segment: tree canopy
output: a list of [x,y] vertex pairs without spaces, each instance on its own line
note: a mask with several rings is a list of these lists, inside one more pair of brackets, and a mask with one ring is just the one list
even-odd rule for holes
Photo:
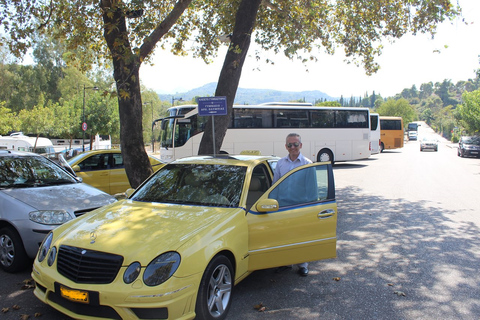
[[[363,65],[368,75],[379,69],[375,59],[382,51],[382,41],[398,38],[407,33],[428,32],[434,34],[437,24],[458,14],[458,9],[447,0],[398,0],[394,1],[362,0],[338,0],[333,2],[326,0],[239,0],[227,1],[183,0],[173,1],[137,0],[127,1],[115,0],[85,1],[63,0],[40,1],[0,2],[0,20],[3,30],[1,43],[7,43],[11,52],[21,58],[34,43],[36,35],[43,34],[51,36],[65,45],[67,62],[87,69],[94,63],[112,65],[118,99],[121,145],[130,184],[136,188],[152,171],[143,147],[142,122],[143,105],[140,92],[139,69],[142,63],[149,60],[157,45],[163,48],[170,44],[174,53],[183,55],[188,48],[197,56],[207,61],[216,54],[221,43],[219,35],[230,35],[231,40],[217,90],[215,95],[227,95],[230,109],[252,36],[262,49],[283,52],[287,57],[300,59],[305,62],[318,59],[318,54],[322,52],[333,54],[338,47],[343,49],[349,62]],[[221,143],[227,127],[223,122],[216,131]]]

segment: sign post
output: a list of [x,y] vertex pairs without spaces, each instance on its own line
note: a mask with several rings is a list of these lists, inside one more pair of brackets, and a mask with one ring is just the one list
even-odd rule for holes
[[202,97],[198,98],[198,112],[199,116],[212,116],[212,128],[213,146],[214,158],[216,154],[215,138],[214,116],[219,115],[227,115],[227,101],[225,96],[219,96],[217,97]]

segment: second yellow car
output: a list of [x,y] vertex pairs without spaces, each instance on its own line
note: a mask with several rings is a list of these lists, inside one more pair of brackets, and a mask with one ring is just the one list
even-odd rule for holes
[[[107,149],[105,150],[94,150],[81,153],[68,160],[68,164],[72,167],[78,177],[82,178],[83,182],[99,189],[107,193],[112,195],[125,192],[129,188],[131,188],[129,181],[126,174],[123,157],[120,149]],[[164,164],[162,161],[152,156],[148,156],[154,172],[161,168]]]

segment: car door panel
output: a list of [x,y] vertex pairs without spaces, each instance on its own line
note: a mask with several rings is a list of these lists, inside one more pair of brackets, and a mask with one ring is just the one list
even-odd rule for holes
[[246,216],[249,226],[249,270],[256,270],[297,263],[332,258],[336,256],[336,238],[337,208],[334,190],[333,172],[330,164],[315,163],[295,169],[290,172],[271,187],[259,200],[271,198],[278,201],[279,210],[266,213],[258,212],[256,203]]

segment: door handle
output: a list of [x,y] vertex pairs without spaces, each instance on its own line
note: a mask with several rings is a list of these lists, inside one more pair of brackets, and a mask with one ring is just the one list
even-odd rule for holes
[[322,211],[316,216],[320,219],[323,219],[328,218],[334,215],[335,214],[335,210],[333,209],[327,209]]

